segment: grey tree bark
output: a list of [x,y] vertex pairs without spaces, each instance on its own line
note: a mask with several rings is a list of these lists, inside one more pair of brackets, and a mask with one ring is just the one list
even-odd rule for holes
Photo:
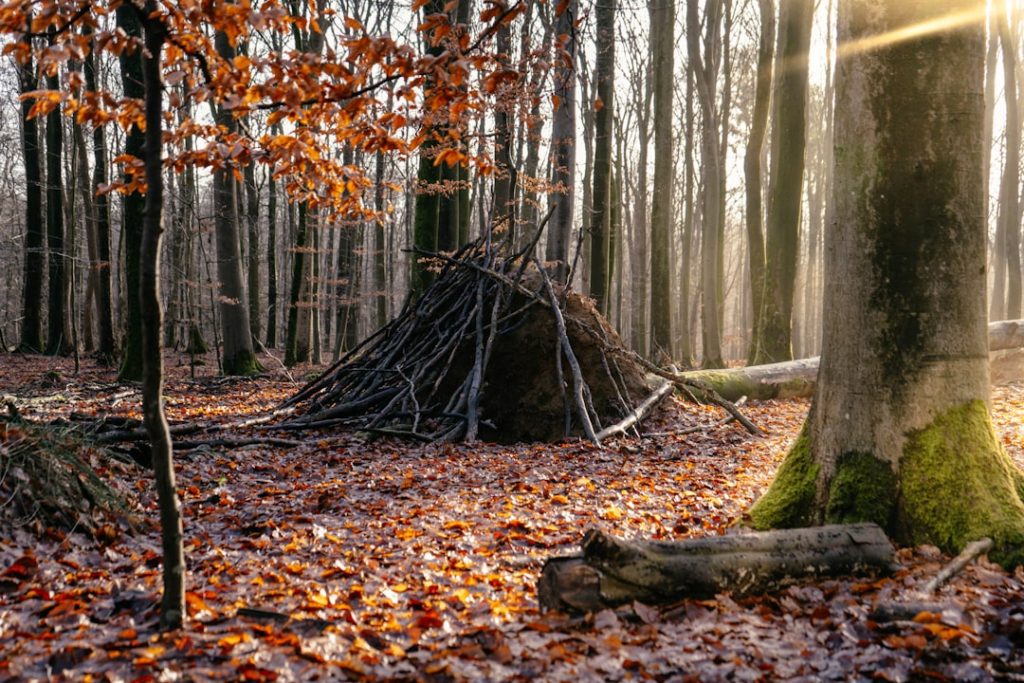
[[551,179],[552,185],[559,188],[551,197],[556,206],[548,227],[547,244],[545,259],[554,263],[553,280],[564,285],[568,274],[570,256],[570,243],[574,219],[575,197],[576,103],[575,70],[577,1],[567,0],[558,9],[553,41],[555,66],[553,88],[553,95],[559,99],[552,116],[552,166]]
[[986,248],[982,176],[984,29],[981,20],[876,46],[875,37],[957,16],[984,16],[984,1],[845,0],[839,7],[839,64],[836,79],[835,220],[826,244],[826,293],[823,350],[818,386],[805,427],[769,489],[749,513],[753,524],[760,528],[874,520],[901,544],[931,543],[952,552],[985,535],[996,541],[995,559],[1011,566],[1024,559],[1024,476],[1013,466],[993,433],[988,411],[989,388],[985,282]]
[[770,108],[775,32],[775,8],[773,0],[759,0],[760,28],[754,102],[744,160],[746,225],[752,313],[751,334],[747,358],[749,365],[754,363],[760,343],[762,300],[764,293],[765,256],[762,192],[762,171],[761,164]]
[[701,51],[701,32],[697,0],[687,0],[687,52],[694,69],[694,80],[702,113],[701,148],[703,187],[703,200],[701,254],[701,275],[702,367],[723,367],[718,293],[722,276],[719,261],[719,228],[721,177],[722,172],[719,143],[719,114],[717,106],[717,75],[720,56],[720,33],[722,17],[722,0],[707,0],[702,56]]
[[793,358],[792,339],[793,306],[797,269],[806,128],[806,109],[810,37],[814,4],[813,0],[788,0],[781,3],[776,55],[779,67],[775,72],[774,108],[771,147],[771,169],[766,237],[764,290],[760,318],[759,344],[755,354],[755,363],[789,360]]
[[595,144],[592,201],[590,271],[590,294],[601,311],[607,315],[608,309],[611,270],[609,237],[610,233],[613,116],[614,112],[615,28],[616,0],[603,0],[596,8],[596,57],[595,80],[596,99],[595,104]]
[[652,46],[653,72],[654,144],[654,173],[651,212],[650,287],[651,351],[653,358],[664,360],[672,357],[672,305],[670,271],[673,195],[673,120],[674,40],[675,13],[673,4],[659,0],[651,0],[648,5]]
[[[254,352],[249,314],[249,303],[243,275],[241,247],[241,234],[238,212],[237,184],[230,170],[225,168],[214,171],[214,192],[216,236],[217,272],[219,283],[219,306],[223,345],[222,352],[222,368],[225,375],[250,375],[261,371]],[[215,46],[221,58],[229,61],[234,58],[236,52],[225,33],[221,31],[215,35]],[[237,127],[233,114],[223,106],[218,106],[216,112],[216,122],[226,133],[233,133]]]

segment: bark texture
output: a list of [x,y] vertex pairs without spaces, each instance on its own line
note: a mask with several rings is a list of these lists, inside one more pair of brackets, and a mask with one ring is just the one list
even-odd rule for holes
[[654,190],[652,199],[650,268],[651,352],[655,359],[671,358],[672,353],[672,331],[670,267],[673,195],[673,163],[672,106],[674,63],[674,34],[675,14],[673,4],[656,0],[648,5],[652,36],[654,123]]
[[156,3],[150,0],[141,12],[145,12],[145,39],[146,55],[143,61],[145,89],[146,148],[145,167],[147,190],[140,256],[140,288],[133,295],[138,296],[143,314],[142,334],[143,360],[143,413],[146,430],[149,435],[160,513],[163,559],[163,579],[164,591],[161,606],[161,625],[165,628],[179,628],[185,619],[185,566],[180,505],[175,484],[170,433],[164,412],[162,397],[163,371],[161,340],[162,328],[162,311],[159,282],[160,244],[163,230],[162,97],[161,54],[166,35],[164,27],[160,20],[151,16],[156,10]]
[[538,598],[542,608],[564,611],[595,611],[637,601],[647,604],[668,604],[683,598],[710,598],[723,591],[738,596],[761,593],[798,580],[862,572],[866,570],[887,571],[894,565],[894,549],[882,529],[870,523],[693,539],[680,542],[624,541],[591,529],[582,540],[582,556],[553,558],[546,562],[538,583]]
[[952,552],[984,535],[995,539],[998,560],[1015,565],[1024,555],[1024,508],[1017,489],[1021,479],[993,434],[987,410],[989,380],[985,290],[986,245],[982,185],[984,30],[981,21],[878,46],[876,37],[959,14],[985,17],[981,0],[960,0],[948,3],[853,0],[839,6],[840,57],[836,81],[835,220],[826,243],[826,281],[823,350],[818,386],[806,426],[768,491],[749,513],[756,528],[786,527],[827,522],[875,521],[900,543],[932,543]]

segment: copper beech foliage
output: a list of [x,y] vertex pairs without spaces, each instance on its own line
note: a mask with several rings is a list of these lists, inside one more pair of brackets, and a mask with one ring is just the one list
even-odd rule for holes
[[[328,7],[319,16],[312,0],[296,15],[284,1],[160,0],[157,15],[170,34],[164,56],[166,166],[179,172],[188,166],[231,169],[240,178],[243,165],[254,162],[268,164],[292,197],[340,214],[371,213],[361,203],[362,192],[370,183],[358,167],[341,163],[340,148],[345,145],[368,152],[411,154],[429,137],[437,140],[435,163],[471,165],[485,175],[495,169],[486,153],[469,154],[459,138],[465,126],[451,125],[481,114],[502,84],[517,81],[520,73],[500,64],[490,49],[495,30],[522,12],[526,1],[483,0],[477,32],[451,21],[451,12],[421,15],[425,0],[416,0],[411,8],[423,20],[416,29],[421,42],[442,50],[433,55],[386,34],[372,34],[357,17],[338,16]],[[30,115],[41,116],[58,107],[84,125],[144,126],[142,102],[108,90],[86,91],[79,72],[65,68],[69,62],[82,60],[91,51],[113,55],[142,49],[141,43],[116,27],[112,19],[119,0],[46,0],[40,3],[15,0],[0,4],[0,33],[12,38],[2,50],[22,63],[33,56],[43,75],[60,74],[61,90],[40,90],[24,95],[35,100]],[[127,192],[146,189],[141,160],[123,154],[115,158],[127,177],[103,189]],[[270,49],[267,45],[294,45],[293,35],[323,37],[321,21],[334,27],[322,50]],[[242,125],[230,133],[203,114],[207,105],[228,108]],[[218,56],[212,37],[222,31],[234,45],[252,45],[249,51],[226,61]],[[188,153],[183,142],[190,136],[202,142]],[[187,100],[194,117],[176,116]],[[278,122],[280,134],[264,133]]]

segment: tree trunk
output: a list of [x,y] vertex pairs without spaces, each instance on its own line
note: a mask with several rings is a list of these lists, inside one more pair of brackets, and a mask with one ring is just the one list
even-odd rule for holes
[[[46,116],[46,205],[48,280],[48,313],[46,353],[50,355],[65,354],[71,347],[71,339],[68,330],[67,309],[68,265],[69,261],[65,245],[64,204],[62,175],[63,117],[59,106]],[[47,88],[55,91],[60,89],[57,73],[46,76]]]
[[696,88],[702,111],[701,151],[704,199],[703,204],[701,252],[701,310],[703,353],[702,366],[706,368],[722,367],[721,336],[718,307],[718,292],[722,275],[719,269],[719,215],[721,206],[719,194],[721,188],[720,173],[718,112],[716,106],[719,33],[722,16],[721,0],[708,0],[703,58],[700,51],[700,25],[697,0],[687,0],[687,47],[689,59],[694,64]]
[[745,151],[744,166],[747,242],[752,314],[750,342],[747,357],[748,364],[755,363],[761,343],[760,339],[762,304],[764,292],[765,254],[763,219],[761,158],[763,153],[771,98],[773,48],[775,37],[775,9],[773,0],[759,0],[761,24],[758,50],[757,71],[751,126]]
[[260,295],[261,286],[260,269],[259,200],[255,177],[255,162],[248,162],[244,169],[245,205],[245,212],[248,231],[248,263],[247,282],[250,330],[253,338],[258,339],[260,335],[260,320],[261,316]]
[[555,68],[553,88],[557,103],[554,107],[551,138],[552,171],[551,181],[556,190],[550,197],[556,208],[548,226],[546,260],[555,263],[553,281],[564,285],[568,274],[572,228],[574,223],[576,131],[576,98],[575,75],[577,0],[568,0],[561,5],[561,12],[557,15],[554,34]]
[[1012,36],[1007,11],[996,11],[1002,56],[1004,79],[1004,98],[1006,113],[1006,155],[1000,191],[999,212],[999,232],[1004,236],[1007,279],[1005,317],[1020,318],[1022,298],[1020,245],[1021,231],[1018,189],[1020,182],[1020,163],[1021,123],[1018,108],[1018,87],[1016,69],[1016,42]]
[[606,0],[596,7],[596,63],[595,78],[596,100],[593,105],[595,109],[595,147],[592,202],[590,282],[590,294],[603,314],[607,314],[610,268],[609,255],[610,251],[609,234],[612,166],[612,131],[614,107],[615,31],[616,0]]
[[[43,185],[38,124],[39,118],[29,118],[28,114],[34,104],[31,99],[26,98],[21,101],[22,125],[22,145],[25,167],[26,204],[24,255],[24,273],[22,299],[23,313],[19,351],[38,354],[43,348],[41,303],[43,298],[44,261],[46,248],[43,221]],[[18,68],[20,92],[24,94],[38,90],[38,79],[33,62],[29,59]],[[31,39],[26,37],[21,40],[29,44]]]
[[956,16],[985,16],[982,0],[909,3],[899,0],[846,0],[839,9],[840,62],[836,80],[835,219],[828,239],[823,351],[819,382],[804,431],[780,468],[770,489],[749,512],[756,528],[867,521],[879,523],[897,542],[914,545],[928,543],[953,552],[986,535],[995,541],[994,559],[1010,566],[1024,559],[1024,508],[1019,493],[1024,477],[1012,464],[993,433],[988,411],[989,384],[985,281],[986,245],[982,190],[984,27],[981,21],[954,25],[942,33],[915,34],[880,49],[860,50],[863,41]]
[[163,408],[163,370],[161,340],[161,304],[159,282],[160,244],[162,230],[163,193],[162,134],[162,96],[161,53],[166,33],[160,20],[149,15],[157,10],[155,1],[148,0],[144,11],[146,56],[143,61],[145,88],[146,151],[145,164],[147,190],[140,256],[140,288],[132,295],[139,297],[142,311],[143,381],[142,391],[144,424],[149,435],[159,504],[162,536],[164,593],[161,605],[161,625],[165,628],[180,628],[185,616],[185,568],[182,523],[173,467],[171,439]]
[[[654,174],[651,213],[650,288],[651,356],[659,361],[672,357],[672,305],[670,271],[673,195],[673,167],[674,153],[672,132],[674,65],[674,35],[675,13],[673,4],[657,0],[651,0],[648,4],[652,45],[653,77]],[[639,191],[646,192],[645,186]]]
[[[995,84],[999,45],[998,12],[989,11],[988,48],[986,56],[986,69],[984,95],[985,101],[983,181],[986,217],[990,215],[990,180],[991,169],[996,89]],[[990,320],[1003,320],[1006,316],[1005,306],[1006,298],[1006,269],[1005,236],[1002,229],[1002,223],[998,220],[992,254],[993,285],[990,300]]]
[[266,337],[266,348],[272,348],[278,347],[278,182],[273,177],[273,168],[267,172],[266,187]]
[[[142,313],[138,298],[134,293],[139,291],[139,251],[142,237],[141,232],[144,219],[145,199],[141,192],[134,191],[124,196],[122,207],[122,220],[121,243],[124,256],[124,267],[126,335],[124,341],[124,353],[118,375],[119,380],[141,381],[143,372],[142,363]],[[129,52],[128,48],[118,55],[124,96],[141,100],[145,96],[141,50]],[[129,5],[121,5],[116,10],[117,26],[130,37],[142,39],[142,29],[135,12]],[[141,130],[133,124],[125,137],[124,154],[141,159],[144,154],[144,136]],[[130,180],[126,173],[125,180]]]
[[310,325],[309,264],[311,260],[308,247],[308,206],[304,201],[297,205],[297,226],[292,254],[292,268],[286,336],[285,356],[284,363],[289,367],[299,363],[307,362],[310,357]]
[[771,145],[771,169],[766,240],[764,292],[762,302],[760,344],[755,355],[756,364],[793,359],[792,328],[793,306],[799,249],[800,219],[806,125],[806,108],[810,37],[814,4],[813,0],[790,0],[781,3],[776,55],[782,67],[775,72],[774,117]]
[[679,312],[677,323],[677,340],[674,346],[674,356],[683,367],[692,367],[695,343],[693,336],[696,325],[691,323],[690,315],[691,281],[691,263],[694,226],[694,151],[695,114],[693,102],[694,70],[693,65],[688,62],[686,68],[686,95],[684,135],[684,213],[682,227],[679,270]]
[[[242,271],[241,236],[238,213],[237,183],[230,169],[224,168],[214,171],[214,199],[216,218],[216,242],[220,319],[223,339],[222,368],[225,375],[243,376],[255,374],[261,370],[254,353],[249,315],[248,299]],[[226,33],[219,31],[215,37],[215,46],[220,57],[230,62],[235,56],[235,49],[231,44]],[[216,113],[217,125],[230,134],[236,130],[236,123],[230,111],[220,105]]]
[[582,556],[552,558],[545,563],[537,586],[538,600],[542,609],[576,612],[593,612],[637,601],[649,605],[665,605],[684,599],[709,599],[720,593],[728,593],[737,598],[776,589],[800,580],[818,579],[870,571],[887,573],[895,567],[894,548],[882,529],[873,524],[853,524],[685,540],[680,542],[630,541],[621,540],[594,529],[588,531],[581,543]]

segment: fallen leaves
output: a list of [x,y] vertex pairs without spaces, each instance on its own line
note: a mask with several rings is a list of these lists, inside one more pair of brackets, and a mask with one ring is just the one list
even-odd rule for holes
[[[187,632],[164,635],[155,630],[160,577],[159,540],[153,529],[87,544],[74,536],[40,541],[21,532],[0,536],[0,677],[44,678],[46,666],[67,676],[153,680],[160,671],[186,671],[195,678],[266,681],[328,677],[479,680],[610,680],[670,677],[686,670],[702,680],[862,677],[882,680],[986,678],[1024,666],[1018,649],[1024,642],[1024,575],[1009,575],[988,564],[970,566],[941,596],[955,608],[914,614],[895,624],[871,621],[873,606],[902,599],[934,574],[944,558],[928,548],[902,554],[905,571],[880,581],[832,581],[792,587],[778,594],[735,602],[724,596],[657,609],[640,603],[580,620],[537,611],[534,586],[543,558],[572,550],[588,526],[598,525],[621,534],[668,539],[725,532],[770,480],[807,407],[805,402],[778,402],[747,407],[758,424],[771,424],[773,436],[756,440],[731,427],[676,437],[672,429],[712,418],[700,407],[678,406],[649,427],[666,437],[622,440],[603,451],[575,441],[554,446],[413,446],[331,433],[311,436],[307,445],[287,452],[266,448],[194,451],[178,458],[190,563]],[[177,378],[168,387],[172,418],[231,421],[264,413],[292,388],[267,380],[208,383]],[[1020,459],[1017,407],[1024,390],[1017,388],[995,396],[995,419],[1009,432],[1009,453]],[[139,480],[143,506],[153,503],[149,478],[132,468],[119,476]],[[75,409],[90,409],[87,397],[76,395]],[[45,408],[59,414],[68,402]]]

